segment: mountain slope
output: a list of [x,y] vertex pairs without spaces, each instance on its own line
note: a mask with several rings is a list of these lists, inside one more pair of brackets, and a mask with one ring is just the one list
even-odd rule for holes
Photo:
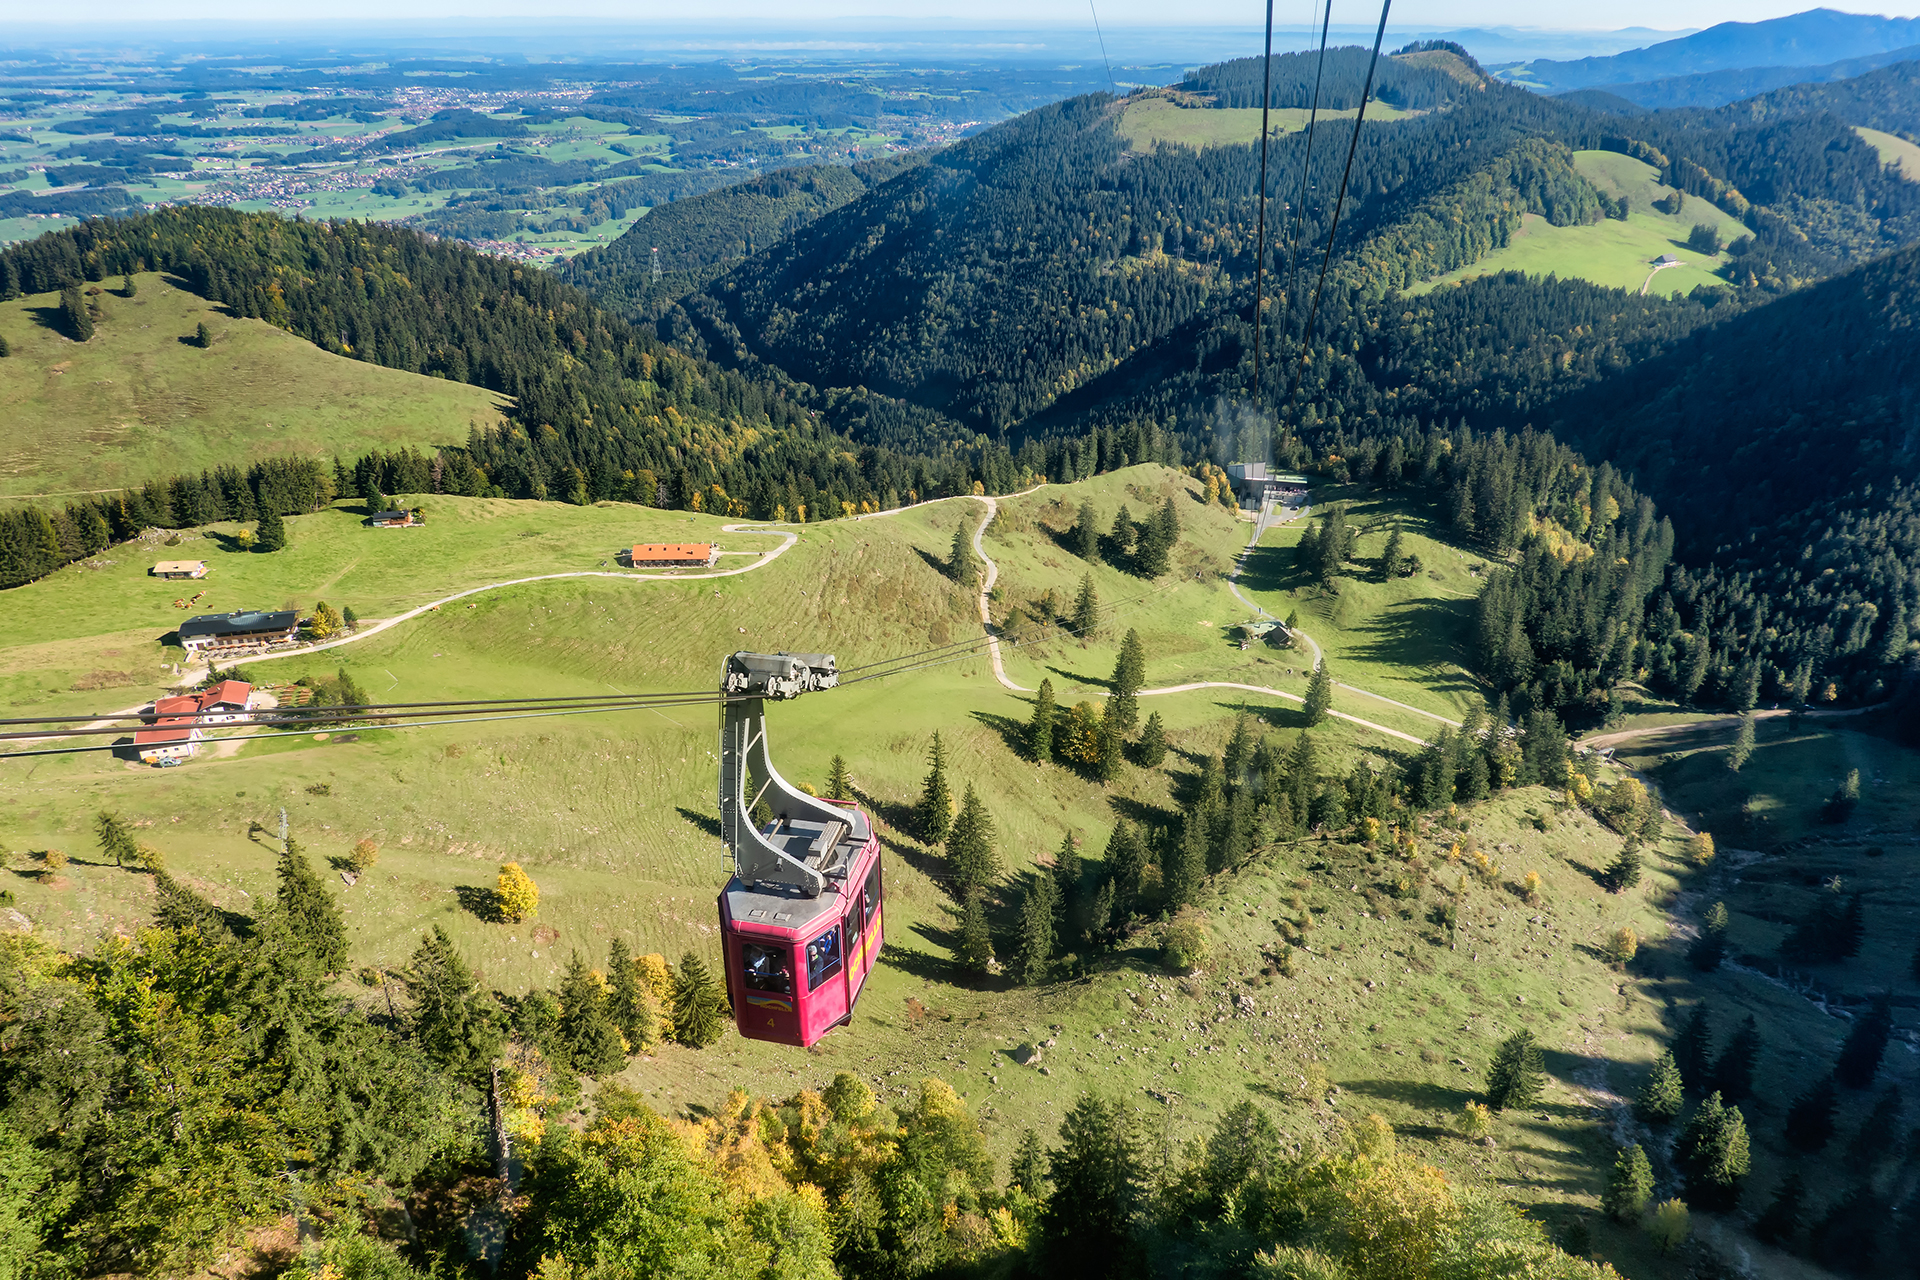
[[[820,165],[791,168],[686,199],[657,204],[640,222],[610,244],[576,256],[558,269],[559,277],[592,293],[604,304],[635,319],[655,319],[678,298],[705,286],[730,268],[918,162],[918,157],[903,156],[851,165]],[[656,260],[662,275],[657,282],[652,275]]]
[[1920,19],[1890,18],[1817,9],[1798,14],[1754,23],[1725,22],[1688,36],[1616,55],[1566,61],[1536,60],[1503,70],[1508,77],[1552,91],[1632,84],[1673,77],[1747,68],[1820,65],[1920,44]]
[[1834,82],[1794,84],[1724,107],[1708,116],[1709,121],[1735,123],[1826,113],[1852,124],[1909,137],[1920,130],[1920,58],[1912,58]]

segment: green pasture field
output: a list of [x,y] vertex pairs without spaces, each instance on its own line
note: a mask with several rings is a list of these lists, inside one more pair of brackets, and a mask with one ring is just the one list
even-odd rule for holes
[[[1210,146],[1247,145],[1259,140],[1261,111],[1256,108],[1185,108],[1166,97],[1146,96],[1127,103],[1120,115],[1118,131],[1134,150],[1146,150],[1165,144],[1201,148]],[[1278,134],[1304,130],[1310,113],[1306,108],[1280,108],[1270,112],[1269,127]],[[1408,113],[1376,101],[1368,106],[1367,119],[1371,122],[1387,122],[1405,118]],[[1357,109],[1321,110],[1320,120],[1355,118]]]
[[1897,166],[1902,176],[1914,181],[1920,181],[1920,147],[1909,141],[1892,134],[1863,127],[1855,126],[1855,132],[1874,146],[1883,165]]
[[[335,355],[259,320],[237,318],[156,273],[135,276],[136,296],[121,298],[118,278],[101,282],[104,317],[86,344],[75,344],[56,328],[59,296],[45,293],[0,303],[0,327],[13,351],[0,365],[0,402],[7,406],[6,442],[0,446],[0,497],[64,496],[138,485],[150,479],[284,454],[356,455],[370,449],[464,441],[470,425],[499,421],[502,401],[484,389],[384,368]],[[205,351],[184,342],[202,321],[214,332],[214,345]]]
[[[1495,272],[1517,270],[1532,276],[1556,275],[1584,279],[1603,286],[1664,295],[1684,294],[1701,284],[1724,285],[1715,271],[1729,259],[1724,252],[1706,256],[1686,248],[1687,237],[1696,222],[1718,226],[1723,245],[1748,232],[1742,223],[1705,201],[1690,196],[1678,214],[1670,215],[1653,210],[1651,202],[1669,193],[1657,181],[1658,171],[1642,161],[1604,150],[1575,152],[1576,169],[1608,197],[1628,197],[1631,211],[1624,223],[1610,218],[1582,226],[1554,227],[1538,215],[1526,214],[1510,243],[1469,265],[1408,289],[1414,295]],[[1662,254],[1672,254],[1685,265],[1652,271],[1651,262]]]
[[[1281,620],[1298,610],[1301,626],[1322,646],[1333,678],[1457,721],[1481,695],[1481,685],[1464,667],[1474,602],[1489,566],[1484,557],[1444,541],[1429,505],[1363,486],[1315,485],[1309,520],[1296,519],[1268,530],[1248,561],[1242,590]],[[1295,548],[1304,529],[1335,502],[1346,503],[1349,526],[1358,530],[1353,560],[1333,591],[1323,589],[1295,564]],[[1391,718],[1393,707],[1338,689],[1334,707],[1429,737],[1440,725],[1424,717]],[[1401,523],[1405,548],[1422,562],[1418,575],[1386,581],[1379,566],[1391,526]]]
[[[729,1038],[710,1051],[665,1048],[620,1076],[668,1112],[713,1103],[731,1086],[780,1096],[851,1069],[896,1099],[929,1074],[965,1091],[1002,1162],[1027,1126],[1051,1136],[1078,1091],[1092,1086],[1133,1101],[1175,1150],[1242,1097],[1265,1105],[1295,1139],[1337,1134],[1348,1118],[1376,1110],[1452,1178],[1497,1188],[1558,1231],[1578,1216],[1600,1252],[1635,1276],[1679,1277],[1684,1267],[1596,1212],[1613,1148],[1594,1111],[1602,1089],[1630,1095],[1691,998],[1722,990],[1676,961],[1665,913],[1699,876],[1678,860],[1684,833],[1670,828],[1652,848],[1644,888],[1610,895],[1595,880],[1621,842],[1541,788],[1508,794],[1419,834],[1427,884],[1397,887],[1406,870],[1384,854],[1312,838],[1263,850],[1209,884],[1202,905],[1216,948],[1203,973],[1170,974],[1151,926],[1081,976],[1032,990],[964,977],[951,963],[956,917],[940,856],[903,831],[935,729],[946,739],[955,788],[977,785],[994,819],[1008,876],[990,907],[1009,949],[1020,874],[1045,863],[1068,830],[1097,858],[1118,815],[1172,825],[1185,784],[1226,737],[1242,699],[1223,689],[1154,697],[1175,746],[1162,770],[1126,766],[1109,787],[1017,750],[1031,702],[998,686],[984,655],[770,707],[774,757],[789,778],[819,786],[842,754],[886,846],[889,945],[853,1024],[808,1054]],[[357,969],[392,971],[432,923],[446,926],[489,985],[511,992],[554,983],[575,948],[600,962],[612,936],[669,956],[715,948],[714,899],[728,872],[714,829],[714,713],[696,706],[617,714],[348,730],[213,746],[182,768],[160,771],[93,756],[0,760],[0,841],[17,910],[58,946],[86,947],[149,918],[150,879],[97,861],[89,823],[100,808],[121,810],[182,880],[236,912],[271,894],[280,810],[315,862],[342,859],[361,837],[382,846],[376,867],[341,894]],[[396,700],[710,689],[729,649],[826,649],[846,668],[978,634],[975,598],[939,571],[958,523],[978,524],[984,504],[955,498],[886,517],[795,527],[800,542],[761,570],[715,581],[560,579],[484,593],[336,650],[251,664],[241,672],[266,687],[344,667],[374,696]],[[371,618],[467,585],[556,567],[588,567],[626,538],[706,538],[747,551],[773,545],[769,536],[715,533],[710,516],[434,497],[421,530],[365,531],[350,508],[290,520],[293,548],[271,557],[215,551],[222,529],[168,554],[210,554],[221,582],[349,603]],[[1187,532],[1164,590],[1110,624],[1138,626],[1149,647],[1149,686],[1200,677],[1273,683],[1260,651],[1239,652],[1221,628],[1245,615],[1217,578],[1250,526],[1196,501],[1192,479],[1144,466],[1002,502],[984,544],[1003,572],[994,615],[1049,588],[1071,590],[1085,568],[1047,533],[1089,497],[1106,524],[1122,500],[1139,516],[1173,492]],[[1394,612],[1472,589],[1473,578],[1412,511],[1349,493],[1356,522],[1402,516],[1411,548],[1443,575],[1388,584],[1342,579],[1339,610],[1288,589],[1283,532],[1255,554],[1248,581],[1260,600],[1298,604],[1340,679],[1451,712],[1461,705],[1444,662],[1390,648]],[[10,667],[41,646],[105,644],[110,627],[151,640],[181,586],[137,580],[143,566],[129,561],[98,571],[71,569],[7,595],[0,659]],[[1544,1040],[1552,1083],[1538,1107],[1500,1117],[1493,1148],[1457,1139],[1451,1118],[1480,1090],[1494,1045],[1523,1025]],[[1114,662],[1113,634],[1010,652],[1013,679],[1097,691]],[[1335,720],[1313,731],[1328,767],[1403,764],[1408,744]],[[474,910],[506,859],[525,865],[544,894],[536,921],[493,924]],[[1265,972],[1297,892],[1319,920],[1294,979]],[[1432,913],[1465,873],[1446,852],[1468,836],[1498,864],[1491,880],[1469,879],[1452,938]],[[1821,1043],[1801,1034],[1804,1001],[1781,994],[1768,1022],[1769,1044]],[[1598,948],[1622,924],[1642,935],[1642,956],[1625,974],[1607,967]],[[1263,731],[1292,743],[1298,708],[1247,699]],[[1144,593],[1104,565],[1093,572],[1106,601]],[[140,590],[168,596],[121,608],[136,626],[94,620]],[[1385,712],[1344,691],[1335,704],[1386,724]],[[1530,869],[1544,881],[1537,907],[1513,888]],[[1049,1039],[1036,1066],[1017,1065],[1014,1050]],[[73,858],[52,874],[38,855],[52,847]],[[343,988],[382,1005],[385,993],[349,980]],[[1317,1067],[1338,1092],[1307,1093]]]
[[[246,525],[223,523],[179,532],[179,544],[131,542],[7,593],[0,627],[0,697],[22,715],[126,705],[160,687],[162,660],[178,662],[183,655],[161,643],[190,613],[174,603],[203,592],[193,611],[292,608],[309,610],[322,598],[374,621],[478,585],[543,574],[610,569],[617,548],[647,541],[715,540],[727,552],[758,552],[781,545],[772,535],[723,533],[720,519],[611,503],[592,507],[433,495],[400,499],[425,506],[426,525],[381,531],[364,525],[365,507],[357,500],[285,519],[290,542],[284,551],[265,555],[241,550],[236,536]],[[157,580],[148,573],[158,559],[206,559],[210,576],[194,582]],[[752,555],[722,555],[721,569],[752,564]],[[100,686],[98,691],[75,690],[75,684]],[[608,589],[635,590],[619,582]]]

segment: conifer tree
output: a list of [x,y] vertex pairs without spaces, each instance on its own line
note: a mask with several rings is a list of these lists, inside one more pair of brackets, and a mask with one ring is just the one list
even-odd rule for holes
[[1544,1086],[1545,1076],[1544,1059],[1531,1031],[1521,1030],[1502,1042],[1489,1069],[1486,1102],[1496,1112],[1510,1108],[1522,1108],[1536,1101]]
[[255,532],[254,550],[265,553],[276,552],[286,547],[287,536],[284,520],[276,508],[269,503],[263,503]]
[[193,345],[200,349],[210,349],[213,342],[212,332],[205,322],[197,322],[195,334],[192,339]]
[[1063,920],[1079,893],[1083,870],[1083,863],[1073,834],[1070,829],[1065,834],[1061,845],[1055,856],[1053,875],[1058,891],[1056,897],[1057,909]]
[[1053,757],[1053,732],[1055,715],[1057,711],[1051,679],[1047,678],[1042,681],[1035,698],[1032,716],[1028,727],[1027,738],[1030,753],[1035,761],[1043,764],[1050,763]]
[[1643,878],[1643,862],[1637,839],[1629,838],[1624,843],[1619,853],[1603,875],[1604,884],[1611,892],[1618,893],[1627,891],[1637,887]]
[[412,1034],[430,1060],[457,1077],[466,1076],[489,1061],[500,1048],[504,1031],[473,975],[443,928],[436,924],[424,937],[399,977],[413,1003]]
[[1694,1206],[1725,1211],[1737,1205],[1742,1183],[1751,1169],[1749,1138],[1740,1108],[1723,1105],[1720,1093],[1714,1092],[1700,1105],[1676,1147],[1676,1161],[1685,1173],[1689,1203]]
[[1126,505],[1122,504],[1115,516],[1110,535],[1116,557],[1124,558],[1129,556],[1133,548],[1136,535],[1136,528]]
[[963,519],[956,529],[952,540],[947,568],[948,576],[955,582],[964,587],[971,587],[975,584],[977,567],[971,544],[971,532],[968,522]]
[[1120,734],[1131,734],[1138,721],[1137,696],[1144,682],[1145,670],[1144,649],[1136,630],[1130,628],[1124,637],[1113,674],[1107,716]]
[[1829,1074],[1793,1101],[1786,1115],[1784,1130],[1788,1142],[1799,1150],[1811,1154],[1821,1152],[1832,1138],[1838,1103],[1837,1085],[1833,1076]]
[[1681,1030],[1674,1040],[1671,1050],[1678,1070],[1688,1090],[1701,1091],[1707,1088],[1711,1078],[1711,1032],[1707,1007],[1702,1003],[1694,1006]]
[[1167,907],[1172,911],[1195,902],[1206,875],[1210,843],[1208,824],[1205,814],[1190,812],[1183,823],[1181,842],[1175,855],[1171,872],[1166,881]]
[[1143,768],[1157,768],[1164,762],[1167,750],[1167,741],[1163,721],[1156,710],[1149,715],[1136,748],[1136,759]]
[[1125,1277],[1137,1272],[1140,1251],[1134,1224],[1144,1193],[1145,1168],[1134,1132],[1134,1116],[1126,1104],[1083,1093],[1060,1127],[1062,1145],[1049,1153],[1049,1176],[1054,1188],[1040,1220],[1049,1275]]
[[1383,553],[1382,562],[1384,576],[1389,579],[1401,577],[1405,566],[1405,554],[1401,523],[1397,519],[1391,527]]
[[1753,1234],[1765,1243],[1785,1247],[1793,1242],[1802,1228],[1805,1198],[1805,1184],[1801,1174],[1796,1170],[1786,1178],[1776,1192],[1774,1198],[1753,1228]]
[[1737,773],[1752,756],[1755,744],[1755,722],[1751,709],[1741,713],[1734,743],[1730,749],[1727,760],[1728,769]]
[[1888,1001],[1883,997],[1875,1000],[1868,1013],[1857,1018],[1842,1047],[1834,1072],[1840,1084],[1850,1089],[1863,1090],[1872,1085],[1891,1033],[1891,1019]]
[[1114,707],[1109,703],[1095,724],[1096,738],[1094,758],[1091,764],[1094,779],[1104,784],[1112,782],[1118,775],[1124,751],[1124,736],[1114,718]]
[[853,799],[853,786],[847,764],[843,756],[836,754],[832,759],[826,787],[827,797],[835,800],[846,801]]
[[1727,1045],[1715,1066],[1713,1076],[1715,1087],[1727,1103],[1741,1102],[1751,1095],[1754,1070],[1761,1047],[1761,1041],[1754,1015],[1748,1015]]
[[1671,1050],[1662,1053],[1635,1102],[1635,1113],[1645,1122],[1655,1124],[1669,1123],[1678,1116],[1684,1105],[1684,1087]]
[[1724,902],[1715,902],[1703,916],[1700,932],[1689,947],[1688,956],[1692,966],[1704,972],[1711,972],[1717,969],[1724,959],[1726,948],[1726,934],[1729,922],[1729,914]]
[[576,950],[572,955],[558,993],[561,1012],[560,1031],[573,1069],[585,1075],[600,1076],[619,1069],[624,1062],[624,1051],[619,1032],[608,1013],[606,992],[600,979]]
[[1223,776],[1227,785],[1234,788],[1243,786],[1254,756],[1254,746],[1249,717],[1243,712],[1235,717],[1232,732],[1222,755]]
[[1884,1088],[1848,1145],[1846,1156],[1856,1168],[1869,1169],[1892,1149],[1901,1137],[1899,1123],[1903,1102],[1899,1085],[1889,1084]]
[[929,758],[930,769],[923,783],[922,795],[915,809],[916,828],[922,840],[928,843],[936,843],[945,839],[952,828],[953,820],[952,796],[946,773],[946,756],[940,733],[936,730],[933,735]]
[[1009,1169],[1009,1189],[1018,1189],[1032,1199],[1041,1200],[1045,1198],[1046,1167],[1045,1156],[1038,1134],[1029,1127],[1022,1135]]
[[956,957],[963,967],[976,974],[986,974],[994,958],[991,931],[985,910],[983,890],[973,889],[967,892],[963,906]]
[[1148,850],[1139,830],[1123,818],[1116,823],[1105,852],[1103,871],[1115,887],[1115,912],[1123,919],[1133,914],[1136,908],[1148,859]]
[[1087,563],[1098,562],[1099,553],[1097,520],[1090,500],[1084,500],[1079,508],[1076,523],[1069,537],[1069,545],[1074,554]]
[[294,840],[290,836],[279,860],[275,908],[320,973],[336,973],[345,967],[348,954],[343,917],[338,906]]
[[1602,1200],[1602,1207],[1615,1221],[1630,1224],[1637,1221],[1644,1212],[1651,1198],[1655,1182],[1650,1162],[1640,1144],[1632,1144],[1620,1151],[1612,1170]]
[[1177,510],[1173,499],[1169,497],[1158,511],[1148,519],[1139,536],[1134,558],[1134,570],[1140,576],[1151,579],[1166,573],[1170,567],[1171,554],[1179,539],[1180,528]]
[[705,1048],[717,1042],[723,1033],[728,1010],[724,991],[697,955],[690,951],[684,954],[674,979],[672,995],[673,1038],[680,1043],[695,1048]]
[[62,291],[59,308],[62,321],[68,336],[77,342],[86,342],[94,335],[95,329],[92,317],[76,284]]
[[1015,962],[1015,975],[1022,984],[1031,986],[1043,984],[1047,978],[1054,950],[1054,930],[1058,890],[1053,877],[1042,874],[1029,879],[1020,909],[1018,950]]
[[112,857],[117,868],[140,863],[140,848],[132,833],[130,825],[116,813],[103,810],[96,814],[94,825],[98,842],[104,856]]
[[1316,665],[1305,696],[1304,715],[1308,726],[1317,726],[1325,720],[1333,702],[1333,691],[1331,679],[1326,667],[1324,657]]
[[610,942],[607,976],[607,1014],[620,1033],[630,1053],[649,1052],[657,1042],[659,1014],[650,992],[643,984],[632,954],[624,940],[617,937]]
[[1078,589],[1071,619],[1071,627],[1074,634],[1083,639],[1090,637],[1098,629],[1100,617],[1100,605],[1090,573],[1084,575]]
[[953,823],[946,841],[947,860],[955,883],[963,893],[985,888],[1000,873],[999,859],[994,844],[994,830],[991,818],[973,785],[969,782],[958,816]]

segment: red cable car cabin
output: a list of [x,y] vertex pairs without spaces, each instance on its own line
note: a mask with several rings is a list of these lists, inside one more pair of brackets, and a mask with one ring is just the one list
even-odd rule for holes
[[[811,796],[791,786],[775,772],[767,750],[763,698],[785,699],[838,683],[832,655],[732,654],[722,686],[720,776],[721,833],[735,859],[735,874],[717,900],[728,990],[741,1036],[805,1047],[849,1020],[883,943],[883,888],[878,842],[867,815],[852,804]],[[763,825],[756,826],[751,816],[764,802]]]

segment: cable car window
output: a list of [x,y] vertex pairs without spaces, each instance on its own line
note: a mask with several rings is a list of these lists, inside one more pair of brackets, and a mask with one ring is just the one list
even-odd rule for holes
[[744,943],[741,950],[744,979],[748,989],[789,995],[793,993],[790,953],[787,947]]
[[817,990],[823,982],[840,972],[843,960],[841,926],[835,925],[807,943],[806,950],[810,990]]
[[871,926],[878,918],[882,898],[881,889],[881,872],[877,860],[864,883],[864,918],[867,926]]

